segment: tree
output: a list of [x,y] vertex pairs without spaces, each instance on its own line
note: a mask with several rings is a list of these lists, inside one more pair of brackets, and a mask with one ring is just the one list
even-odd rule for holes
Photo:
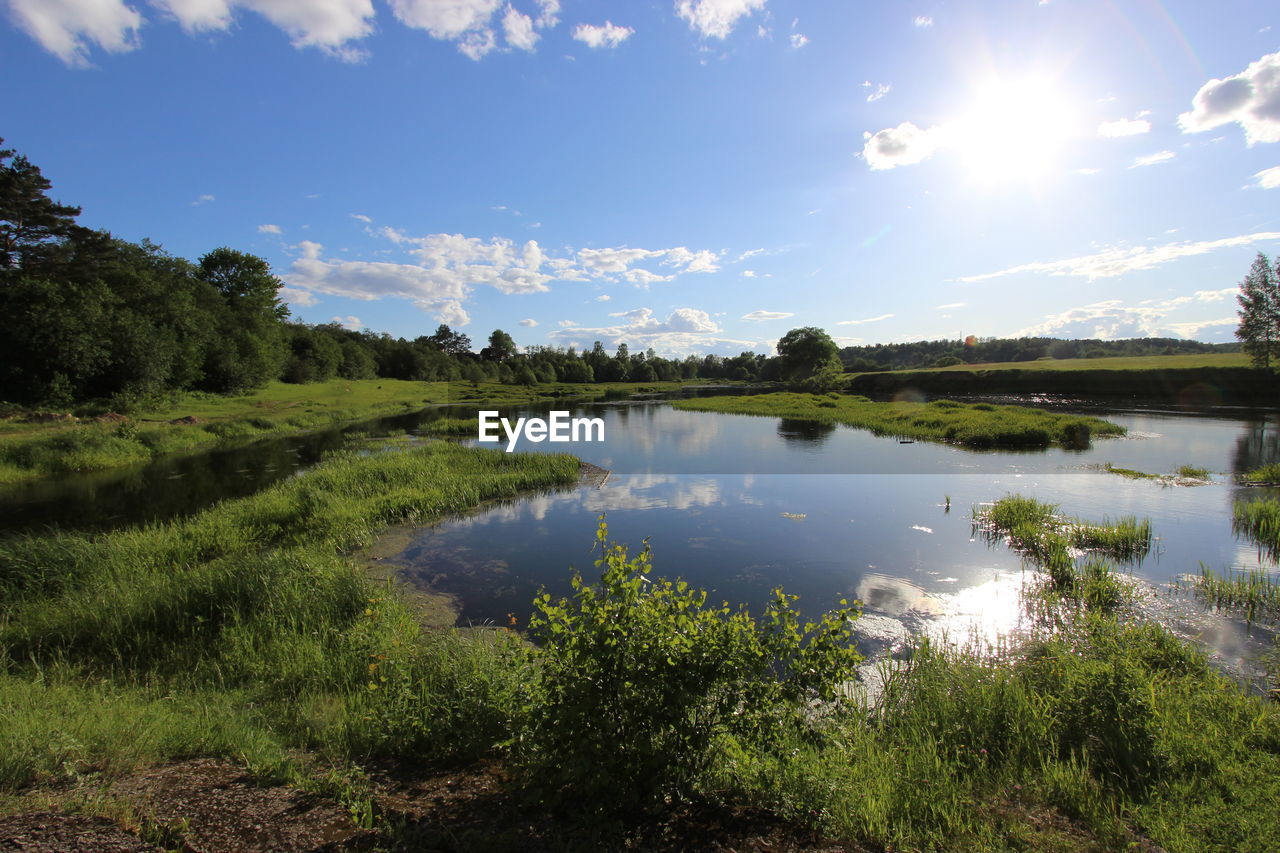
[[81,230],[74,220],[81,213],[81,208],[53,202],[46,194],[51,185],[38,168],[13,150],[0,148],[0,270],[30,266],[31,261],[40,256],[53,244],[74,236]]
[[489,337],[488,346],[481,351],[481,358],[486,361],[505,362],[516,356],[517,348],[513,338],[503,330],[497,329]]
[[454,331],[446,324],[441,323],[435,333],[427,338],[430,343],[447,354],[454,356],[471,352],[471,340],[467,335]]
[[1255,367],[1269,368],[1273,359],[1280,361],[1280,258],[1273,269],[1266,255],[1259,253],[1255,259],[1247,276],[1241,283],[1241,292],[1238,296],[1240,324],[1235,334],[1242,343],[1242,348],[1250,357]]
[[777,347],[778,356],[782,359],[785,374],[791,379],[804,379],[834,364],[837,369],[841,369],[838,347],[824,330],[814,327],[805,327],[791,330],[779,340]]

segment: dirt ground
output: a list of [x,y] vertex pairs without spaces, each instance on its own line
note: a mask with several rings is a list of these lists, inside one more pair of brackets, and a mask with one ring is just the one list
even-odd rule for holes
[[[684,804],[619,833],[607,834],[587,824],[559,822],[543,812],[522,808],[509,792],[501,766],[485,763],[460,772],[422,774],[389,767],[369,772],[376,812],[371,830],[359,827],[348,810],[335,801],[284,785],[263,785],[234,764],[214,759],[195,759],[140,771],[95,788],[91,797],[83,784],[72,789],[35,791],[24,797],[33,810],[0,817],[0,853],[136,853],[177,850],[187,853],[258,853],[339,853],[345,851],[545,851],[576,850],[710,851],[714,853],[862,853],[863,849],[830,843],[759,811]],[[96,802],[110,817],[92,814],[85,802]]]

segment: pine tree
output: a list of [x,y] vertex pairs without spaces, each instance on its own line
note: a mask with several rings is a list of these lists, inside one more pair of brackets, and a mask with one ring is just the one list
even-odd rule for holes
[[1247,276],[1241,283],[1241,292],[1238,296],[1240,323],[1235,335],[1242,343],[1242,348],[1250,357],[1255,367],[1269,368],[1273,360],[1280,362],[1280,258],[1273,269],[1266,255],[1259,253],[1255,259]]
[[45,194],[52,186],[38,168],[13,150],[0,148],[0,270],[29,266],[49,245],[76,235],[82,230],[75,224],[75,217],[81,213],[80,208],[56,203]]

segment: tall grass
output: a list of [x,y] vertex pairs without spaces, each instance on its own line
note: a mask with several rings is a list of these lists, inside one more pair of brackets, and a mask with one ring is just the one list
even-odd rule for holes
[[1273,560],[1280,560],[1280,501],[1272,498],[1265,498],[1256,500],[1238,500],[1233,503],[1233,528],[1238,535],[1242,534],[1252,541]]
[[1275,572],[1256,569],[1219,573],[1202,564],[1198,575],[1192,580],[1196,595],[1216,607],[1242,612],[1250,622],[1280,622],[1280,581]]
[[992,541],[1008,536],[1013,546],[1041,562],[1049,561],[1052,555],[1072,548],[1097,553],[1127,562],[1139,560],[1148,553],[1151,543],[1151,528],[1149,520],[1126,516],[1114,522],[1105,520],[1099,524],[1063,517],[1056,506],[1018,495],[1010,495],[996,501],[987,509],[974,509],[973,518],[980,531]]
[[1241,482],[1251,484],[1280,484],[1280,463],[1271,463],[1255,468],[1239,476]]
[[838,394],[818,395],[785,392],[759,395],[686,399],[671,404],[680,409],[790,418],[844,424],[882,435],[897,436],[951,443],[980,448],[1043,448],[1055,443],[1071,447],[1087,447],[1093,435],[1122,435],[1125,428],[1101,419],[1048,412],[1040,409],[986,404],[963,404],[948,400],[939,400],[928,403],[890,402],[873,402],[864,397]]

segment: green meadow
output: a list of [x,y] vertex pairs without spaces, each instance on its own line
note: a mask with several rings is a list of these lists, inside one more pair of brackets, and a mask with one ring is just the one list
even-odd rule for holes
[[675,401],[672,405],[679,409],[809,420],[842,424],[884,435],[951,443],[978,448],[1040,448],[1052,445],[1087,446],[1092,436],[1123,435],[1124,428],[1102,419],[1049,412],[1040,409],[979,403],[965,404],[941,399],[928,403],[906,402],[873,402],[862,396],[831,393],[823,395],[787,392],[768,394],[687,399]]

